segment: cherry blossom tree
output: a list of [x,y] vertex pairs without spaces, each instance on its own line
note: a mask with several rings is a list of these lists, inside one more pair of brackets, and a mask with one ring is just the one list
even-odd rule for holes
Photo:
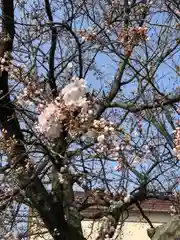
[[[84,211],[93,206],[101,206],[93,214],[88,214],[88,218],[105,220],[95,239],[113,239],[117,230],[118,222],[122,221],[122,213],[135,203],[152,228],[152,224],[142,211],[141,204],[145,199],[153,197],[169,199],[169,194],[178,196],[180,148],[180,125],[179,121],[180,107],[180,86],[178,82],[179,72],[179,6],[178,1],[154,1],[146,0],[138,1],[116,0],[101,1],[41,0],[35,1],[1,0],[0,71],[0,118],[1,136],[0,140],[1,160],[1,177],[0,200],[2,239],[25,239],[30,233],[27,222],[31,213],[38,216],[39,226],[43,227],[54,240],[85,239],[82,232],[81,222],[86,215]],[[75,193],[80,188],[84,196],[78,199]],[[161,196],[160,192],[166,192],[166,196]],[[43,234],[40,230],[37,234]]]

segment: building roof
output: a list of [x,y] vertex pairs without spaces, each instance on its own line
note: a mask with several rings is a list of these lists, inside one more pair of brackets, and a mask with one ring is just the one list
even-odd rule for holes
[[[172,206],[172,197],[168,197],[170,196],[159,194],[161,195],[155,196],[157,197],[153,197],[151,196],[150,198],[143,201],[142,201],[140,205],[143,211],[144,210],[146,212],[157,212],[166,213],[170,213],[170,206]],[[102,209],[103,211],[104,207],[100,205],[102,204],[97,205],[99,206],[91,206],[87,209],[85,211],[87,212],[94,211],[92,212]],[[75,192],[75,199],[77,199],[79,200],[84,198],[85,194],[82,192]],[[135,204],[133,204],[129,209],[129,210],[134,212],[139,210]]]
[[[145,200],[141,203],[141,207],[144,211],[159,212],[169,213],[170,211],[170,207],[172,204],[172,202],[168,200],[164,200],[153,198]],[[132,210],[138,210],[136,206],[134,206]]]

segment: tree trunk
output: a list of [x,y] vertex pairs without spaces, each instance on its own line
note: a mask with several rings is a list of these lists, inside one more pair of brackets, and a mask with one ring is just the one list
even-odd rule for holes
[[[15,110],[10,98],[8,83],[8,72],[4,70],[0,73],[0,124],[4,134],[5,140],[13,139],[17,142],[13,145],[13,149],[10,154],[10,160],[9,164],[13,166],[12,171],[14,171],[15,176],[17,180],[19,187],[25,191],[25,196],[30,200],[32,208],[36,210],[43,221],[46,227],[55,240],[84,240],[83,236],[79,234],[73,226],[68,226],[67,222],[65,221],[63,207],[61,203],[56,201],[53,195],[47,192],[41,181],[37,176],[33,176],[33,166],[30,160],[27,155],[25,147],[23,143],[23,136],[18,120],[16,116]],[[14,11],[13,0],[1,0],[2,6],[2,30],[1,37],[0,54],[0,58],[3,58],[5,53],[11,54],[13,47],[13,41],[15,32],[14,21]]]

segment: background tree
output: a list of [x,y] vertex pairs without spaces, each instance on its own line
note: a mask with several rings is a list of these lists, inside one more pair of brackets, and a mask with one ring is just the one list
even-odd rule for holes
[[[178,105],[180,98],[178,78],[179,74],[179,39],[178,35],[179,25],[179,6],[177,1],[103,1],[58,1],[41,0],[35,1],[1,0],[1,34],[0,57],[0,121],[2,134],[0,143],[1,149],[1,202],[3,237],[7,238],[6,232],[17,230],[22,238],[27,235],[27,212],[29,208],[36,213],[53,239],[84,239],[80,223],[83,217],[83,210],[93,205],[102,205],[106,207],[104,211],[97,211],[91,218],[96,219],[105,216],[111,227],[99,232],[99,237],[104,240],[106,234],[112,238],[124,210],[128,210],[130,205],[136,204],[141,211],[141,201],[151,197],[161,197],[161,191],[171,195],[178,185],[180,152],[178,116],[180,111]],[[84,197],[78,201],[74,195],[74,191],[78,186],[84,193]],[[175,130],[175,141],[172,133]]]

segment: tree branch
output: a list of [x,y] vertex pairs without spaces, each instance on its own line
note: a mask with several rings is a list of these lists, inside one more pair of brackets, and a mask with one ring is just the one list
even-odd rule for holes
[[175,95],[177,96],[167,97],[168,98],[164,99],[165,98],[157,100],[155,103],[146,104],[142,104],[136,107],[132,105],[135,105],[133,104],[119,103],[115,102],[107,104],[106,103],[106,107],[113,108],[121,108],[129,111],[130,112],[136,113],[144,110],[151,109],[155,109],[163,106],[170,105],[175,104],[173,103],[178,103],[180,100],[180,95]]
[[[51,31],[51,44],[49,56],[49,68],[48,79],[50,87],[52,91],[52,94],[55,98],[57,95],[57,89],[56,82],[54,74],[54,63],[55,55],[57,40],[57,30],[55,26],[53,25],[52,24]],[[53,18],[50,5],[49,0],[44,0],[45,2],[45,6],[47,15],[50,22],[53,23]]]
[[[8,72],[5,70],[3,70],[0,77],[0,121],[1,129],[6,130],[5,140],[14,139],[14,143],[12,147],[11,158],[9,162],[10,165],[16,165],[16,168],[13,168],[14,174],[17,180],[18,184],[21,190],[26,185],[25,194],[26,198],[30,199],[32,207],[37,211],[44,223],[49,232],[55,240],[65,240],[74,239],[73,236],[77,236],[76,240],[77,239],[83,239],[76,230],[76,229],[71,226],[68,226],[67,222],[65,221],[63,209],[61,202],[57,202],[52,194],[48,193],[39,178],[35,176],[33,181],[29,184],[27,184],[31,178],[34,171],[34,168],[32,163],[28,157],[25,147],[23,144],[23,135],[13,106],[11,102],[10,97],[8,83]],[[14,23],[14,13],[13,0],[2,0],[2,33],[3,41],[0,47],[0,57],[3,57],[5,52],[11,53],[13,46],[13,40],[15,32]]]

